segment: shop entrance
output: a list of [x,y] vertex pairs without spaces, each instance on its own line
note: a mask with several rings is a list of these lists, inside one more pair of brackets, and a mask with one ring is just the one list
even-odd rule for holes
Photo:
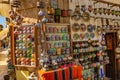
[[108,47],[107,52],[110,59],[110,63],[106,65],[106,76],[110,78],[112,79],[110,80],[118,80],[116,79],[117,75],[117,73],[116,69],[117,71],[116,66],[116,58],[115,53],[116,55],[115,50],[116,46],[117,48],[117,33],[115,32],[109,32],[111,33],[106,33],[105,37],[106,41],[107,49]]

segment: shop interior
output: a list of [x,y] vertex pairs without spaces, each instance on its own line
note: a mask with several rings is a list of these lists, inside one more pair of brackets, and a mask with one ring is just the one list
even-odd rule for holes
[[0,0],[0,58],[0,80],[120,80],[120,0]]

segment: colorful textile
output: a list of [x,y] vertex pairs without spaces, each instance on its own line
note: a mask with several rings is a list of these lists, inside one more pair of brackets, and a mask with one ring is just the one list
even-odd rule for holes
[[51,71],[46,71],[46,72],[42,70],[40,70],[38,71],[41,78],[41,80],[68,80],[77,79],[81,80],[82,76],[82,67],[80,66],[71,66],[73,67],[62,68],[64,69],[59,69]]

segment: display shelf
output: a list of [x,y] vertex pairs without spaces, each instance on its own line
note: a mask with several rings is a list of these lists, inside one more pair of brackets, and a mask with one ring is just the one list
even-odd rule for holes
[[[55,34],[62,34],[60,35],[67,34],[68,34],[68,32],[59,32]],[[46,35],[50,35],[55,33],[46,33]]]
[[30,24],[21,24],[23,25],[18,25],[10,26],[11,44],[12,60],[13,65],[17,67],[36,67],[38,65],[37,60],[37,55],[38,51],[37,44],[38,43],[37,40],[37,28]]
[[26,67],[35,68],[36,66],[24,65],[15,65],[15,67]]
[[[41,60],[39,61],[43,61],[45,62],[41,63],[43,70],[47,71],[52,70],[53,70],[64,67],[65,65],[66,67],[72,65],[72,59],[73,59],[71,51],[71,39],[70,32],[70,28],[69,24],[59,23],[61,24],[57,23],[59,24],[55,23],[50,23],[52,24],[46,23],[48,24],[43,25],[44,29],[44,40],[45,38],[44,47],[45,51],[46,49],[45,53],[48,53],[44,55],[44,53],[42,57],[41,55]],[[63,27],[66,30],[65,33],[62,33]],[[51,31],[51,27],[53,30],[53,27],[56,31],[51,32],[50,29]],[[59,31],[60,33],[57,32]],[[50,31],[50,35],[49,33]]]
[[[55,44],[59,47],[58,48],[64,49],[63,48],[65,49],[66,48],[67,49],[68,47],[70,51],[70,35],[69,24],[61,24],[57,23],[59,24],[55,23],[56,24],[52,23],[47,23],[46,26],[46,31],[45,35],[46,39],[46,44],[50,44],[55,46],[52,46],[52,50],[53,48],[56,49],[57,49],[54,44],[57,43]],[[65,47],[62,46],[64,45],[63,44],[65,41],[67,46]],[[51,48],[47,46],[47,50],[51,49]],[[62,45],[61,47],[60,45],[60,48],[58,44]],[[67,41],[68,43],[69,41],[69,47],[68,45]],[[56,37],[58,38],[56,40],[55,36]],[[51,38],[51,39],[47,39],[47,38]],[[54,37],[54,40],[51,40],[53,39]],[[51,30],[52,29],[54,30]]]
[[45,41],[48,42],[69,42],[69,39],[68,41],[66,40],[56,40],[58,41],[54,40],[56,41]]

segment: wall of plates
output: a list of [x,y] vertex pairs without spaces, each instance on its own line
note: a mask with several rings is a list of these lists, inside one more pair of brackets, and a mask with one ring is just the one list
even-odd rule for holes
[[93,78],[96,80],[98,80],[104,76],[105,76],[103,66],[109,63],[109,58],[107,52],[106,53],[107,48],[105,42],[105,33],[112,31],[117,31],[120,29],[119,26],[119,22],[120,14],[119,10],[117,6],[111,8],[112,5],[108,5],[107,3],[103,3],[98,1],[98,2],[91,0],[69,0],[69,7],[71,11],[72,15],[71,13],[70,23],[71,27],[71,32],[72,50],[73,56],[75,60],[75,61],[78,65],[82,65],[83,69],[83,77],[84,79]]

